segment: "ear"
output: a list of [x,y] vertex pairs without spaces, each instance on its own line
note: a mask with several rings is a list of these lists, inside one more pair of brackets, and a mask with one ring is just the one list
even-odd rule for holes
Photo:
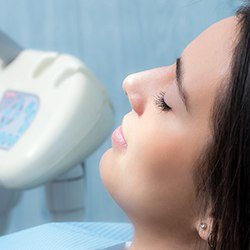
[[208,241],[208,239],[212,231],[212,227],[213,221],[212,217],[209,216],[207,217],[200,220],[199,219],[197,223],[196,224],[196,229],[198,233],[200,238],[206,241]]

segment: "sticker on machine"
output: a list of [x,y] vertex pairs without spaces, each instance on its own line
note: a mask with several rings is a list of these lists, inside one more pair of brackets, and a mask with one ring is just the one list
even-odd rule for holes
[[4,93],[4,94],[0,102],[0,149],[9,150],[20,140],[24,133],[28,130],[38,111],[39,105],[39,100],[38,96],[28,93],[21,92],[17,91],[9,90]]

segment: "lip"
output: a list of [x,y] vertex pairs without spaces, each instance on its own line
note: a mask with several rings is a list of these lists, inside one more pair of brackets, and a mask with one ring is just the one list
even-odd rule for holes
[[124,137],[122,129],[122,126],[120,126],[116,128],[112,134],[112,146],[117,148],[121,150],[123,150],[127,148],[127,143]]

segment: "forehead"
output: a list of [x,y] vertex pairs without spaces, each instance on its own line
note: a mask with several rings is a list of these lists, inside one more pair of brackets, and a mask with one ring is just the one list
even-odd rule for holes
[[229,75],[232,56],[236,37],[237,23],[236,17],[229,17],[211,26],[199,36],[191,43],[187,47],[184,51],[182,56],[183,60],[184,74],[183,84],[186,91],[190,97],[190,105],[195,109],[199,107],[199,111],[209,111],[213,103],[216,94],[216,90],[223,81],[222,80]]

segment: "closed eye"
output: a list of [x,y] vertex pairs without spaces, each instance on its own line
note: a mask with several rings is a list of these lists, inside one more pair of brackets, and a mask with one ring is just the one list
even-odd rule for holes
[[171,107],[165,102],[164,97],[166,92],[162,91],[160,93],[154,96],[155,105],[162,111],[167,112],[171,110]]

